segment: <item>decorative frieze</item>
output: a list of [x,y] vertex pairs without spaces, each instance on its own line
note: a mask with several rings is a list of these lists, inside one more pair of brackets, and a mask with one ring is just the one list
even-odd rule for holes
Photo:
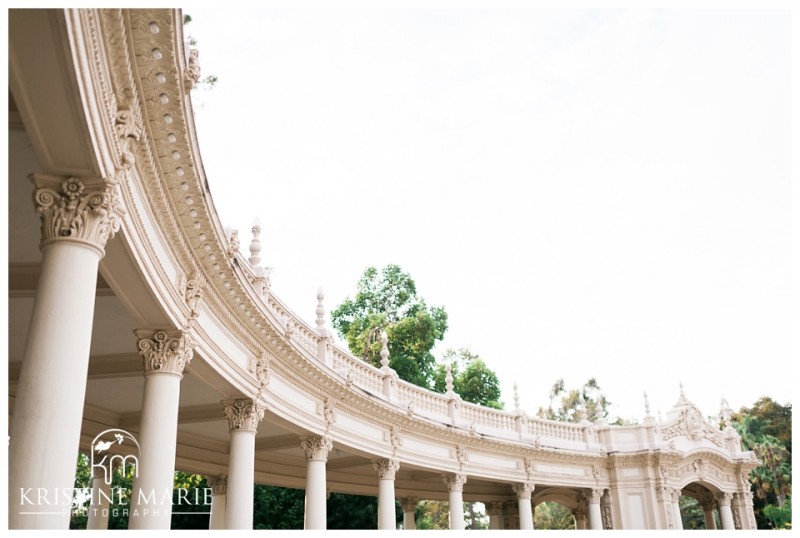
[[372,463],[373,468],[378,475],[379,479],[395,480],[396,473],[399,469],[399,463],[393,459],[381,459],[373,460]]
[[238,400],[230,400],[223,402],[225,406],[224,411],[225,415],[228,419],[230,431],[247,431],[256,432],[259,422],[263,419],[264,413],[264,409],[251,399],[240,399]]
[[328,455],[332,449],[332,443],[331,439],[325,436],[310,436],[302,438],[301,447],[304,452],[307,461],[327,461]]
[[181,377],[186,365],[191,361],[195,344],[187,334],[181,331],[174,331],[143,329],[139,329],[133,332],[138,339],[138,350],[144,361],[145,375],[156,373],[169,373]]
[[443,482],[451,492],[456,491],[463,491],[464,486],[467,481],[467,477],[465,474],[455,473],[447,473],[442,475]]
[[121,198],[117,181],[105,181],[97,186],[88,186],[82,179],[75,177],[67,178],[35,174],[30,177],[36,186],[33,196],[36,212],[40,215],[41,229],[40,249],[55,241],[66,240],[87,244],[103,254],[106,242],[115,235],[119,228],[124,211],[120,203]]
[[512,484],[512,489],[517,495],[518,499],[526,499],[530,500],[533,492],[535,488],[535,484],[530,482],[525,482],[519,483]]
[[128,108],[121,108],[116,112],[115,123],[115,132],[120,143],[121,157],[121,162],[125,167],[129,167],[133,165],[135,161],[134,151],[132,147],[133,143],[141,140],[143,128],[142,129],[141,119]]
[[213,475],[211,476],[206,476],[206,481],[208,485],[212,490],[213,495],[227,495],[228,475]]

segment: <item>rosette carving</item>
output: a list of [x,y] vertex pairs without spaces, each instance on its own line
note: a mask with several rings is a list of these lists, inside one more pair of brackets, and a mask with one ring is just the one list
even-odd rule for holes
[[33,195],[34,203],[41,220],[41,247],[58,240],[70,240],[89,244],[102,253],[106,242],[116,234],[120,226],[120,220],[124,212],[119,202],[120,198],[117,183],[110,182],[100,187],[88,188],[81,179],[74,177],[65,179],[39,175],[34,175],[32,178],[37,187]]
[[463,491],[463,488],[467,481],[467,477],[465,474],[455,473],[447,473],[442,475],[443,482],[447,487],[449,491]]
[[223,402],[225,405],[224,411],[229,423],[229,430],[232,431],[242,430],[255,432],[259,423],[263,418],[265,410],[251,399],[241,399],[239,400],[231,400]]
[[181,376],[186,365],[191,361],[195,344],[188,335],[180,331],[174,331],[141,329],[134,332],[138,339],[139,354],[144,358],[145,374],[160,372]]
[[372,460],[372,465],[377,474],[380,479],[385,479],[394,480],[397,472],[399,469],[399,463],[394,460],[387,459]]
[[301,447],[308,461],[327,461],[328,454],[332,449],[332,442],[328,437],[322,436],[310,436],[302,439],[301,443]]

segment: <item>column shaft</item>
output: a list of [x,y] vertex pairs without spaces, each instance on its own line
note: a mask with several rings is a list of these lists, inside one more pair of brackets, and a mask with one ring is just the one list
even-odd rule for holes
[[159,373],[151,372],[145,378],[144,393],[139,438],[141,453],[139,460],[138,477],[134,479],[129,522],[129,529],[160,529],[165,530],[170,529],[177,432],[177,425],[180,391],[180,376],[169,373]]
[[212,497],[211,512],[209,522],[209,530],[220,530],[225,529],[226,513],[226,504],[227,494],[213,494]]
[[403,530],[416,530],[415,517],[415,510],[418,500],[416,497],[408,497],[400,499],[400,500],[403,511]]
[[731,509],[730,504],[721,504],[719,508],[721,524],[723,530],[734,530],[735,528],[733,517]]
[[107,485],[102,474],[98,474],[93,477],[92,484],[91,500],[87,517],[87,530],[107,530],[108,526],[110,501],[112,497],[111,483]]
[[589,527],[590,530],[603,530],[601,509],[599,503],[590,502],[588,505]]
[[713,508],[709,509],[704,509],[704,513],[705,525],[707,530],[716,530],[716,524],[713,511]]
[[383,530],[396,530],[395,505],[395,500],[394,479],[382,478],[379,481],[379,491],[378,522],[378,529]]
[[[54,493],[72,489],[74,482],[88,369],[97,274],[101,251],[81,243],[54,241],[43,249],[41,271],[15,397],[9,444],[9,529],[68,529],[70,517],[71,499]],[[22,494],[28,487],[36,491],[48,491],[49,506],[39,506],[36,498],[30,504]],[[57,512],[52,514],[21,514],[36,511]]]
[[520,530],[534,530],[533,511],[530,498],[518,498],[520,525]]
[[253,530],[254,474],[255,442],[255,431],[241,429],[230,431],[230,450],[228,476],[227,502],[225,519],[226,523],[225,529],[240,529]]
[[305,530],[322,530],[326,529],[327,521],[327,516],[326,465],[326,461],[322,460],[308,460],[307,465],[306,492],[305,505]]
[[451,530],[463,530],[465,526],[463,507],[463,492],[460,490],[451,490],[449,493],[449,505],[450,527]]
[[679,502],[677,500],[672,503],[674,523],[676,530],[683,530],[683,524],[682,519]]

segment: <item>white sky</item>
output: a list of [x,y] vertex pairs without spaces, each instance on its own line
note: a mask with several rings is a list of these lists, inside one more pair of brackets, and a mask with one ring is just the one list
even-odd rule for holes
[[317,287],[324,288],[329,311],[353,293],[364,268],[396,263],[411,274],[427,304],[445,306],[450,328],[438,351],[467,345],[498,373],[507,409],[513,408],[513,382],[519,382],[521,406],[530,414],[548,403],[548,390],[559,376],[572,388],[595,376],[611,401],[610,416],[642,419],[644,389],[654,411],[666,412],[679,396],[679,382],[706,415],[716,414],[723,395],[735,410],[766,394],[783,403],[790,400],[791,375],[780,365],[791,360],[791,15],[788,11],[718,10],[530,10],[186,9],[194,20],[186,29],[198,42],[202,72],[220,77],[215,89],[192,92],[203,159],[215,203],[224,224],[238,229],[246,253],[253,219],[260,218],[263,263],[273,268],[273,291],[304,319],[313,322]]

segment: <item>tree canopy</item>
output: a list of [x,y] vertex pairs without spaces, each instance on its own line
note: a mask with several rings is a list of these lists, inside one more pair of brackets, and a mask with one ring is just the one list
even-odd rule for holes
[[449,349],[445,351],[442,363],[437,366],[434,376],[434,391],[445,393],[446,387],[446,365],[450,363],[453,380],[454,390],[465,401],[497,409],[502,409],[504,405],[500,401],[500,392],[499,380],[495,372],[491,370],[479,356],[473,353],[467,348],[460,348],[459,350]]
[[[558,379],[551,388],[550,395],[550,402],[547,408],[540,407],[537,412],[538,417],[554,420],[570,422],[579,422],[584,418],[593,422],[599,419],[608,417],[607,409],[611,402],[607,399],[595,378],[591,377],[581,388],[567,390],[563,378]],[[554,405],[557,399],[559,405]]]
[[432,350],[437,342],[442,340],[447,329],[447,315],[443,307],[430,307],[417,295],[416,286],[412,278],[397,265],[389,265],[379,272],[374,266],[367,268],[357,284],[357,292],[354,299],[348,298],[331,313],[332,325],[347,342],[351,352],[375,366],[380,367],[380,332],[385,331],[388,337],[389,365],[401,379],[426,388],[430,388],[434,372],[435,360]]

